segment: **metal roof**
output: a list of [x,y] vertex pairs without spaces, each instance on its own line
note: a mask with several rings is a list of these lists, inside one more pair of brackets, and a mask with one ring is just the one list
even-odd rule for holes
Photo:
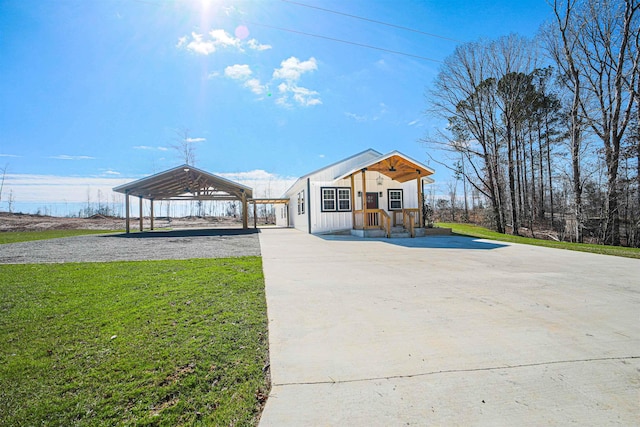
[[114,191],[146,199],[161,200],[235,200],[242,199],[243,193],[247,199],[252,198],[252,189],[219,176],[214,175],[189,165],[185,164],[175,168],[126,184],[113,188]]

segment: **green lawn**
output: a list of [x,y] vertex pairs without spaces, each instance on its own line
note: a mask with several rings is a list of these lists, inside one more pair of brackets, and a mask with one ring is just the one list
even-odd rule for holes
[[526,244],[578,251],[640,259],[640,248],[634,248],[610,246],[591,244],[583,244],[563,242],[530,238],[499,233],[476,225],[456,223],[436,223],[438,227],[452,228],[453,233],[466,236],[490,239],[500,241]]
[[264,281],[259,257],[173,261],[4,265],[0,268],[0,425],[194,425],[255,425],[269,387],[265,368],[268,363],[268,341]]
[[117,232],[118,231],[100,230],[47,230],[45,231],[12,232],[0,232],[0,244],[14,243],[21,242],[39,240],[43,240],[64,237],[69,237],[90,234],[101,234]]

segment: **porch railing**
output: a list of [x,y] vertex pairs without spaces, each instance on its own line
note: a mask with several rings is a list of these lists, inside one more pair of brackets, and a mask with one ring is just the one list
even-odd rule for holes
[[419,209],[417,208],[402,209],[403,219],[403,224],[404,228],[408,230],[411,236],[411,237],[415,237],[415,229],[417,225],[419,228]]
[[391,218],[386,211],[379,209],[368,209],[365,215],[363,210],[355,210],[355,220],[354,229],[380,229],[385,230],[387,237],[389,237],[391,232]]

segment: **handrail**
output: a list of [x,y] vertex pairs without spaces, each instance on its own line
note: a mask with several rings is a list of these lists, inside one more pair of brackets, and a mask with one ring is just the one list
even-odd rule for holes
[[413,239],[415,236],[415,228],[414,212],[409,212],[410,221],[409,222],[409,229],[410,235]]
[[391,234],[391,218],[387,212],[383,210],[380,210],[382,219],[382,226],[385,232],[387,238],[390,238]]
[[390,235],[391,229],[391,220],[387,212],[382,209],[367,209],[365,216],[363,210],[354,210],[356,220],[356,224],[354,224],[354,229],[382,229],[386,231],[388,236]]

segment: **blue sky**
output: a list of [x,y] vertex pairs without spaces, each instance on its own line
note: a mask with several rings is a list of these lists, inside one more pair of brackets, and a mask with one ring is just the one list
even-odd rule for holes
[[[322,1],[304,0],[300,3],[385,22],[444,37],[439,38],[339,15],[285,1],[175,0],[79,1],[0,1],[0,168],[8,168],[0,208],[5,211],[10,190],[16,207],[87,200],[87,193],[100,189],[105,196],[113,186],[182,164],[178,151],[171,149],[178,129],[188,129],[195,148],[197,167],[260,187],[268,181],[275,198],[292,179],[371,147],[384,153],[396,149],[428,164],[428,155],[418,140],[439,124],[423,114],[427,104],[423,94],[436,75],[441,61],[451,54],[458,43],[516,33],[532,37],[551,10],[544,0],[512,1]],[[423,57],[405,56],[281,30],[309,33]],[[434,164],[440,184],[451,178],[445,169]]]

